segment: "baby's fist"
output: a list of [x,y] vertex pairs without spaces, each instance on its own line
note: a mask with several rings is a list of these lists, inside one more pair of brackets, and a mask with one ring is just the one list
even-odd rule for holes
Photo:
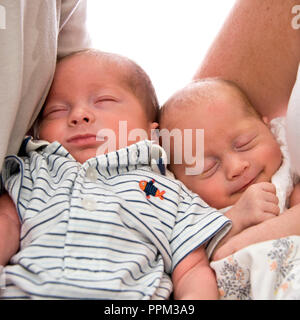
[[276,195],[276,190],[275,186],[271,183],[267,182],[262,182],[249,186],[237,202],[235,206],[240,212],[241,217],[243,220],[243,224],[245,228],[259,223],[278,215],[280,211],[278,204],[278,199]]

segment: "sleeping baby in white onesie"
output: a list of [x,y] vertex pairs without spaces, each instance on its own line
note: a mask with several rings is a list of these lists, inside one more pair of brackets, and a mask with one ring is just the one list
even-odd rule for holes
[[[171,148],[170,168],[177,178],[183,181],[187,187],[197,193],[210,205],[220,210],[224,208],[228,217],[233,221],[233,229],[243,225],[245,230],[231,237],[225,237],[213,254],[211,265],[216,273],[221,298],[228,299],[283,299],[288,291],[293,293],[293,297],[300,296],[295,288],[297,264],[294,260],[294,255],[299,255],[296,244],[300,242],[300,237],[293,235],[300,235],[300,215],[296,213],[300,206],[295,201],[298,197],[298,188],[293,188],[296,182],[290,169],[284,134],[284,118],[274,119],[271,123],[257,113],[245,95],[234,83],[218,79],[204,79],[190,84],[170,98],[162,109],[160,116],[160,127],[170,130],[177,128],[183,131],[188,128],[204,129],[204,158],[203,171],[196,175],[187,175],[185,169],[191,165],[173,164],[174,152]],[[232,206],[239,209],[240,220],[227,214]],[[253,216],[261,216],[261,222],[250,223]],[[195,151],[196,145],[195,138],[192,145]]]
[[[300,257],[300,252],[298,248],[300,244],[300,240],[299,236],[293,236],[267,241],[261,242],[246,247],[223,259],[211,262],[211,264],[217,275],[219,291],[223,299],[247,300],[252,299],[300,299],[300,276],[299,278],[300,265],[297,261]],[[286,119],[282,117],[274,119],[270,122],[270,128],[280,146],[282,154],[282,163],[280,167],[273,176],[271,180],[272,184],[276,187],[276,194],[278,198],[278,204],[281,214],[290,206],[290,197],[298,180],[298,176],[291,170],[290,158],[287,147],[285,131],[286,123]]]

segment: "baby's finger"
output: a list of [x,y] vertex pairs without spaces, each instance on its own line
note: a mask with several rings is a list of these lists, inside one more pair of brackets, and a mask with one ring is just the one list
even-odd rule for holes
[[266,213],[274,215],[279,215],[280,211],[279,206],[276,204],[272,202],[265,202],[263,205],[263,211]]
[[269,192],[275,194],[276,194],[276,189],[274,185],[272,183],[268,182],[265,182],[261,183],[262,190],[267,191],[265,192]]
[[270,192],[264,192],[263,197],[264,200],[268,202],[274,203],[274,204],[278,205],[279,201],[278,197],[276,196],[277,195]]

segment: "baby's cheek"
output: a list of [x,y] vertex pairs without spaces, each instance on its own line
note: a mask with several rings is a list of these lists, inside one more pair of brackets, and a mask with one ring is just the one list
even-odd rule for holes
[[196,186],[196,189],[195,187],[191,190],[196,193],[210,206],[218,209],[223,208],[223,205],[226,201],[226,199],[224,191],[218,185],[210,183],[201,183]]
[[39,133],[39,139],[49,141],[50,143],[55,141],[59,141],[60,142],[64,138],[65,134],[64,130],[61,129],[59,125],[50,123],[52,124],[48,124],[40,126]]
[[272,146],[270,144],[268,152],[264,158],[266,162],[267,166],[269,166],[272,174],[276,172],[279,168],[282,162],[282,154],[278,145],[277,144]]
[[50,141],[50,136],[51,138],[52,132],[53,130],[51,126],[47,125],[40,125],[38,132],[39,133],[39,137],[40,139]]

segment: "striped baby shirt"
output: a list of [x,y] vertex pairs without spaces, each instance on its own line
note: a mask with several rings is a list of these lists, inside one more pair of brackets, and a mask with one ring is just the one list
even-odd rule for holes
[[[210,245],[217,239],[223,237],[231,226],[231,221],[214,209],[210,207],[196,195],[192,193],[179,181],[161,174],[165,170],[166,156],[163,149],[154,143],[145,140],[116,151],[89,159],[83,164],[77,162],[65,148],[57,142],[51,143],[27,141],[27,156],[7,156],[2,174],[3,183],[16,205],[21,224],[20,251],[11,258],[10,264],[4,267],[5,289],[0,290],[0,298],[73,299],[168,299],[172,290],[171,274],[178,263],[195,248],[213,238]],[[149,182],[151,187],[145,192],[145,187]]]

